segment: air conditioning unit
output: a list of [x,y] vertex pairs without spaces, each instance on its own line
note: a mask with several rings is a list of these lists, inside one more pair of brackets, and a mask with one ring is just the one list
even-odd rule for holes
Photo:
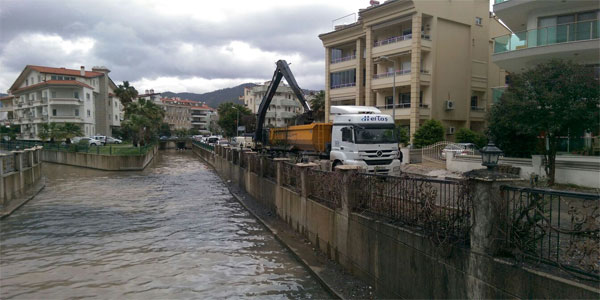
[[446,100],[448,101],[445,101],[446,105],[446,110],[453,110],[454,108],[454,102],[450,100]]
[[447,134],[452,135],[455,133],[455,127],[448,127],[447,132]]

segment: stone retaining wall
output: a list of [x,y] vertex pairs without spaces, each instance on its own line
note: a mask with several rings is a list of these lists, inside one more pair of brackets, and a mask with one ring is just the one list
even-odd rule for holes
[[75,166],[110,171],[130,171],[143,170],[152,160],[158,151],[158,145],[156,145],[145,154],[141,155],[122,156],[114,155],[107,155],[88,153],[47,150],[42,150],[42,160],[48,162]]
[[26,202],[43,187],[42,172],[41,147],[35,147],[28,149],[0,154],[0,217],[4,217]]

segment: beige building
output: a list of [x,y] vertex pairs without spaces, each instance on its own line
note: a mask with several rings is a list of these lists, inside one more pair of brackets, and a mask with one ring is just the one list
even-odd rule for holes
[[210,134],[209,128],[211,122],[216,114],[213,108],[209,107],[203,102],[183,99],[176,97],[174,98],[161,98],[157,104],[161,106],[165,111],[164,122],[168,123],[171,130],[184,129],[196,129],[201,134]]
[[[284,127],[299,114],[303,113],[303,108],[301,104],[290,87],[282,82],[281,82],[275,94],[272,99],[265,118],[265,126],[270,125],[274,127]],[[268,81],[263,84],[244,88],[244,95],[239,98],[252,113],[257,114],[261,103],[271,81]]]
[[73,123],[79,125],[86,136],[99,135],[112,136],[112,128],[119,127],[122,117],[122,106],[118,98],[114,96],[114,91],[117,87],[107,74],[111,71],[104,67],[93,67],[91,71],[86,71],[83,65],[79,70],[28,65],[23,70],[8,91],[9,96],[2,99],[4,110],[11,116],[9,120],[11,125],[20,125],[21,131],[18,139],[37,140],[42,123]]
[[411,137],[419,126],[427,119],[441,120],[446,128],[447,139],[452,140],[454,131],[462,126],[480,131],[485,128],[485,115],[489,107],[492,88],[505,85],[505,72],[491,62],[492,44],[491,36],[510,32],[489,14],[489,0],[434,1],[420,0],[389,0],[382,4],[359,10],[357,22],[336,27],[334,31],[319,36],[325,48],[326,68],[326,117],[329,121],[329,106],[334,105],[357,105],[376,106],[389,115],[393,115],[393,84],[395,76],[396,95],[395,116],[397,124],[409,126]]

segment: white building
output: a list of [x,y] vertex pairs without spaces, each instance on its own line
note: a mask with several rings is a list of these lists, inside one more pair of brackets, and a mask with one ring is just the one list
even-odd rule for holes
[[[303,113],[303,108],[290,87],[281,82],[270,104],[265,120],[265,126],[271,125],[275,127],[281,127],[285,126],[299,114]],[[259,108],[270,82],[268,81],[263,84],[248,88],[244,88],[244,95],[239,98],[244,101],[244,105],[249,108],[252,113],[257,114]]]
[[[512,73],[516,73],[554,58],[569,60],[592,67],[597,71],[600,63],[600,0],[496,0],[493,8],[494,12],[513,33],[506,35],[501,35],[494,38],[494,52],[492,56],[492,61],[502,68]],[[494,98],[498,99],[502,92],[502,88],[494,92]]]
[[104,67],[93,67],[91,71],[86,71],[83,65],[79,70],[28,65],[23,70],[8,91],[9,97],[2,99],[4,104],[12,100],[12,117],[9,123],[21,126],[21,133],[17,138],[32,140],[38,139],[41,123],[73,123],[79,125],[86,136],[97,135],[112,136],[112,129],[120,126],[122,115],[122,106],[118,98],[114,96],[114,91],[117,87],[108,76],[109,70]]

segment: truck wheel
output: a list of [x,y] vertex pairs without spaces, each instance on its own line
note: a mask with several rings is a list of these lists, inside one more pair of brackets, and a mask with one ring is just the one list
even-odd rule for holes
[[343,165],[342,162],[336,160],[332,165],[332,171],[336,172],[334,171],[336,171],[336,167],[342,165]]

